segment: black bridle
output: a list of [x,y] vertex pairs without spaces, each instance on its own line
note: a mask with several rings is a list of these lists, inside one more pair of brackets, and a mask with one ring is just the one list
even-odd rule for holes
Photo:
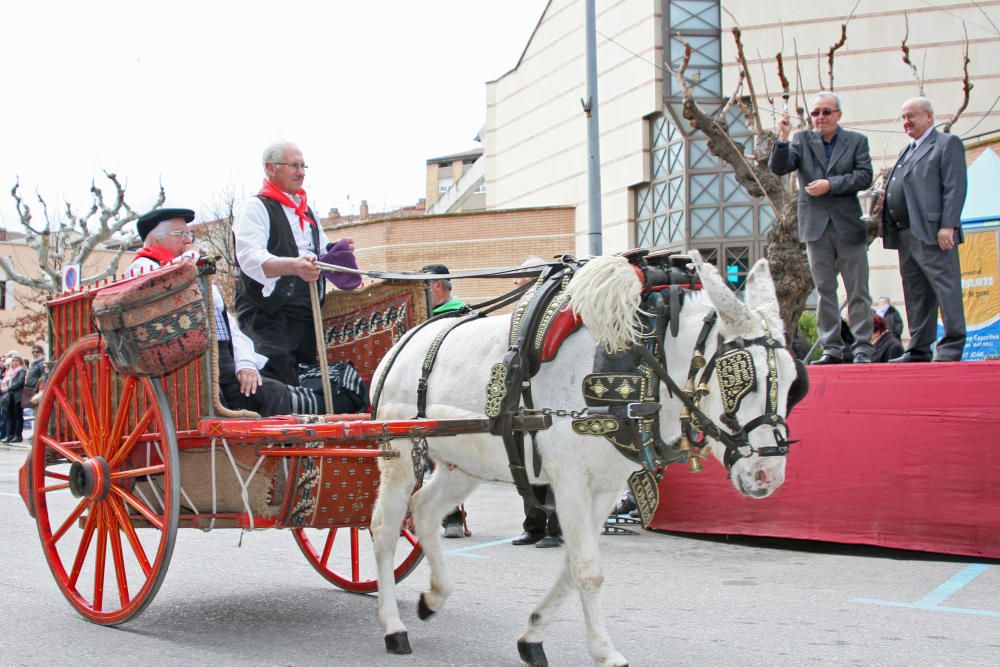
[[[730,341],[723,341],[720,335],[718,347],[707,364],[704,355],[708,339],[717,321],[717,312],[713,310],[704,319],[703,326],[696,343],[689,369],[687,386],[683,389],[674,382],[665,368],[665,344],[659,344],[656,356],[642,343],[634,346],[638,354],[668,388],[671,394],[675,394],[684,406],[681,419],[682,433],[693,443],[704,443],[699,433],[723,444],[726,449],[723,461],[727,471],[740,459],[754,455],[763,456],[785,456],[794,441],[787,440],[788,424],[778,412],[779,393],[776,350],[785,348],[781,341],[772,336],[765,318],[760,316],[765,335],[753,338],[740,338]],[[748,347],[764,347],[767,355],[766,400],[764,413],[741,425],[736,414],[742,398],[756,391],[756,372]],[[714,373],[718,377],[724,410],[719,420],[725,428],[721,427],[700,409],[700,399],[709,394],[708,383]],[[775,440],[774,445],[756,447],[749,442],[749,433],[762,426],[770,426]]]

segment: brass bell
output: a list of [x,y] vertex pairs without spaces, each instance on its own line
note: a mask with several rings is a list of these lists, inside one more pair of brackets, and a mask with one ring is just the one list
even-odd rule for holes
[[689,457],[689,472],[693,474],[703,471],[703,465],[700,458],[696,455]]
[[708,395],[710,392],[707,382],[702,381],[698,386],[697,391],[698,396],[702,398]]
[[678,449],[683,452],[690,452],[692,449],[692,443],[687,435],[682,435],[679,440]]
[[706,365],[706,361],[704,357],[701,352],[696,351],[691,361],[691,366],[696,369],[701,369]]

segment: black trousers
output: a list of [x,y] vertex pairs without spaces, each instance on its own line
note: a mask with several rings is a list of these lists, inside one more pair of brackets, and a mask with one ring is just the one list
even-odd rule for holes
[[261,372],[265,377],[273,378],[287,385],[298,386],[299,382],[296,367],[298,363],[317,364],[315,335],[311,313],[308,307],[286,307],[271,315],[237,295],[238,322],[241,330],[254,341],[256,351],[270,359]]
[[[525,518],[522,524],[523,530],[528,533],[561,536],[561,528],[556,511],[548,513],[540,508],[531,506],[523,500]],[[544,484],[545,496],[545,504],[554,505],[553,495],[549,486]]]
[[20,404],[19,397],[16,403],[6,410],[7,417],[4,428],[3,433],[4,438],[18,439],[19,440],[23,438],[23,409]]
[[218,341],[219,359],[219,378],[221,399],[224,406],[234,410],[244,409],[258,412],[263,417],[291,414],[291,401],[288,386],[272,378],[262,377],[263,383],[254,394],[245,397],[241,392],[236,376],[235,364],[230,341]]

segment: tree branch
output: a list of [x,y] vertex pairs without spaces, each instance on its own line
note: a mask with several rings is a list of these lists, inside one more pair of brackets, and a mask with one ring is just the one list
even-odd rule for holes
[[756,134],[762,134],[763,128],[759,116],[759,111],[757,106],[756,95],[744,51],[744,47],[741,39],[742,31],[738,26],[733,26],[732,31],[736,44],[737,50],[737,59],[742,72],[744,72],[750,100],[749,107],[744,107],[745,113],[748,108],[751,115],[747,119],[748,125],[752,125]]
[[829,48],[827,60],[828,60],[829,91],[834,91],[834,57],[837,50],[845,45],[847,37],[847,24],[846,22],[841,25],[841,36],[838,42]]
[[901,43],[902,58],[904,63],[911,69],[914,78],[917,84],[919,96],[924,97],[924,88],[923,81],[919,73],[917,68],[910,58],[910,49],[907,43],[909,36],[908,14],[904,10],[904,22],[905,30],[904,37]]
[[942,132],[946,133],[950,133],[953,125],[957,121],[968,105],[970,100],[970,93],[973,87],[969,77],[969,65],[970,61],[969,54],[969,44],[967,30],[963,21],[963,30],[965,34],[964,42],[963,65],[963,77],[962,81],[963,87],[963,100],[959,108],[954,114],[949,121],[946,122],[942,128]]

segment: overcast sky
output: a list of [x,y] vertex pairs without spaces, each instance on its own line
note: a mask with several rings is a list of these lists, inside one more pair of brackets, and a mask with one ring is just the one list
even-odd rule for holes
[[90,204],[89,183],[107,169],[127,180],[127,201],[139,213],[151,205],[162,180],[169,205],[193,208],[207,218],[226,189],[248,197],[258,190],[263,176],[259,158],[267,144],[286,139],[298,143],[310,167],[305,185],[316,212],[323,215],[333,206],[350,213],[366,198],[372,211],[413,203],[425,195],[425,159],[478,147],[474,138],[485,121],[485,83],[514,68],[547,0],[386,0],[346,1],[173,0],[169,2],[36,0],[5,4],[0,29],[0,77],[4,91],[0,119],[0,224],[18,229],[16,210],[8,192],[19,176],[23,195],[33,202],[36,189],[45,197],[53,214],[67,198],[82,211]]

